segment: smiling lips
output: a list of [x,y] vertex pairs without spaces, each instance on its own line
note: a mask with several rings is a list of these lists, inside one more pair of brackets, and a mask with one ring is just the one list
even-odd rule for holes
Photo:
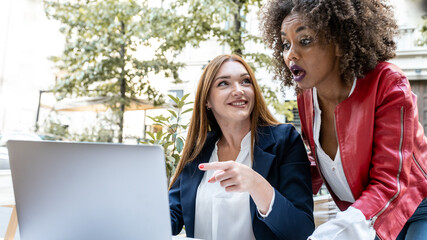
[[234,101],[236,102],[229,103],[229,105],[234,106],[242,106],[246,104],[248,102],[246,101]]
[[302,80],[305,76],[306,75],[306,71],[302,68],[296,65],[292,65],[290,68],[290,72],[291,71],[293,75],[293,79],[298,82]]

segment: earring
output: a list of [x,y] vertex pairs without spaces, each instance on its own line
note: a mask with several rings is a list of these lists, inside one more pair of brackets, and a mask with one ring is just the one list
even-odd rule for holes
[[211,109],[212,108],[206,107],[206,108],[209,112]]

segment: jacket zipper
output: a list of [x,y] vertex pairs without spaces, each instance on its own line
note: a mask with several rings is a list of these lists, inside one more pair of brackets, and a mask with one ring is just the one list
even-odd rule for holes
[[373,226],[378,217],[387,209],[392,201],[397,198],[397,197],[400,193],[401,189],[400,182],[400,174],[402,169],[403,159],[402,151],[403,139],[404,126],[403,121],[403,117],[404,109],[405,108],[401,107],[401,132],[399,148],[399,169],[397,175],[397,184],[398,190],[394,196],[390,199],[381,211],[374,216],[371,220],[371,226]]
[[412,157],[415,163],[423,174],[425,178],[427,178],[427,174],[426,173],[419,163],[416,159],[414,154],[413,152]]

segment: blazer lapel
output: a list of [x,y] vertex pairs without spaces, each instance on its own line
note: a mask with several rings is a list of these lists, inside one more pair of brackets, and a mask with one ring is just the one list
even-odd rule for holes
[[[265,151],[264,150],[271,145],[275,143],[275,140],[273,136],[271,131],[271,127],[262,127],[258,129],[258,135],[257,133],[258,138],[254,147],[254,159],[252,168],[263,177],[266,179],[272,164],[276,156],[272,154]],[[250,209],[253,222],[255,215],[256,211],[256,207],[254,201],[250,197]]]
[[262,176],[265,178],[267,178],[268,173],[270,169],[272,163],[275,157],[276,156],[272,154],[264,151],[264,150],[259,147],[255,145],[254,150],[254,159],[253,166],[252,168]]

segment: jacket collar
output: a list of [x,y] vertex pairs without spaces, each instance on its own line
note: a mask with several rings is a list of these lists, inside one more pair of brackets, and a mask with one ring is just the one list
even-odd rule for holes
[[271,127],[259,127],[257,130],[257,137],[255,141],[254,150],[254,160],[252,168],[266,179],[273,160],[275,156],[265,151],[269,147],[275,144],[275,139]]

